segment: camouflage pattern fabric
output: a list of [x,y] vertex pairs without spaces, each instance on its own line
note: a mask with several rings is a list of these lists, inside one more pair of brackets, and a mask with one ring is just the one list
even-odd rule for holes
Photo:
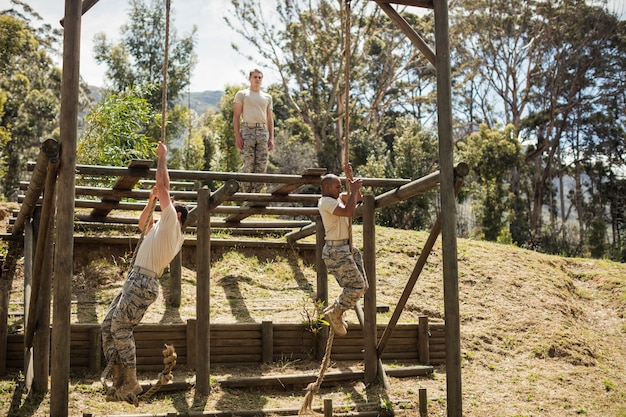
[[325,245],[322,252],[322,257],[327,267],[328,272],[334,275],[338,283],[343,289],[336,301],[340,308],[344,310],[352,309],[368,289],[368,284],[363,265],[361,253],[358,249],[353,248],[351,254],[349,245],[333,246]]
[[[269,134],[267,127],[262,126],[258,127],[246,126],[241,126],[241,134],[243,141],[243,148],[241,152],[243,163],[242,172],[249,173],[265,173],[267,168],[268,156],[269,152],[268,148]],[[244,192],[260,192],[264,184],[262,183],[247,183],[243,185]]]
[[157,298],[159,289],[157,280],[153,277],[131,271],[121,291],[112,302],[101,326],[103,349],[107,361],[111,360],[117,351],[120,363],[127,367],[136,367],[136,348],[133,333],[133,329],[139,324],[148,308]]

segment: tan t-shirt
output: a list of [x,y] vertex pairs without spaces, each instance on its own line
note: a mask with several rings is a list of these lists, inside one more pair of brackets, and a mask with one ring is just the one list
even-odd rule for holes
[[258,123],[267,124],[267,117],[268,107],[271,112],[273,108],[272,96],[262,91],[255,92],[248,89],[237,91],[234,101],[236,103],[242,104],[242,121],[248,123]]
[[318,202],[318,207],[325,229],[325,240],[340,240],[349,239],[350,232],[349,227],[351,218],[343,216],[339,216],[332,214],[337,206],[344,206],[342,202],[338,199],[326,196],[322,196]]
[[170,203],[162,213],[160,219],[146,235],[138,250],[134,265],[145,268],[156,273],[159,277],[165,268],[181,249],[184,239],[174,206]]

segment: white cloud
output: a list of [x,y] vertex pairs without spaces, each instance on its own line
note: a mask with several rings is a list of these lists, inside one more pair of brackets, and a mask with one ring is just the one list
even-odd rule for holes
[[[222,18],[230,7],[230,0],[171,0],[171,24],[180,36],[189,34],[194,24],[198,28],[196,50],[198,61],[191,79],[191,91],[196,92],[210,90],[223,90],[226,84],[247,84],[247,72],[255,65],[231,48],[231,42],[237,42],[241,48],[246,46],[238,35],[227,26]],[[101,86],[104,82],[105,66],[96,64],[93,56],[93,38],[96,33],[105,32],[109,40],[119,40],[119,27],[127,21],[129,2],[125,0],[99,0],[81,19],[81,76],[91,85]],[[48,23],[55,27],[60,27],[59,21],[64,15],[64,0],[28,0],[27,3]],[[266,85],[277,81],[271,71],[264,71]]]

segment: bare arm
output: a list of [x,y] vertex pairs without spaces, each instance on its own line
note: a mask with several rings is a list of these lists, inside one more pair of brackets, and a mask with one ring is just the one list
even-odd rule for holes
[[243,103],[234,103],[233,108],[233,127],[235,134],[236,141],[236,145],[239,150],[243,149],[243,140],[241,136],[240,129],[241,116],[243,111]]
[[333,212],[334,215],[345,217],[352,217],[356,206],[361,197],[360,190],[362,186],[362,179],[358,178],[360,179],[349,180],[350,193],[347,200],[344,207],[337,206]]
[[147,203],[140,215],[138,227],[144,234],[150,231],[154,224],[153,211],[154,204],[156,204],[157,194],[156,187],[153,187]]
[[156,182],[155,186],[162,212],[171,202],[169,192],[170,184],[170,180],[167,165],[167,147],[159,140],[157,147],[157,154],[158,158],[156,174],[155,176]]
[[269,132],[268,149],[270,151],[272,151],[274,147],[274,126],[272,109],[268,106],[267,110],[266,121],[267,127]]

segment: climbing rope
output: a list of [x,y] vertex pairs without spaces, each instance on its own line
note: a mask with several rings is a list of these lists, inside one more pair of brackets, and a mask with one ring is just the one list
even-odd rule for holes
[[[162,114],[161,141],[165,144],[167,100],[167,76],[169,49],[170,18],[171,0],[166,0],[166,27],[164,53],[163,78],[162,91]],[[108,387],[107,380],[114,364],[119,361],[119,356],[116,351],[112,358],[110,358],[101,375],[100,380],[108,399],[115,393],[114,387]],[[133,256],[130,262],[130,270],[134,265],[138,250],[144,239],[150,222],[153,218],[153,214],[156,208],[156,199],[150,202],[149,210],[149,214],[141,230],[141,234],[134,251]],[[171,361],[173,356],[173,363],[170,368],[169,375],[169,380],[173,379],[170,372],[176,361],[176,355],[173,346],[165,345],[167,349],[163,351],[164,358],[171,347],[171,354],[164,359],[166,366],[164,370],[159,377],[159,381],[151,390],[157,387],[155,391],[149,395],[144,394],[140,398],[147,398],[160,388],[162,378],[168,379],[165,373],[169,365],[166,360]],[[137,399],[129,398],[128,401],[137,405]],[[130,397],[134,397],[133,393]]]
[[177,355],[173,345],[169,345],[165,344],[165,348],[162,352],[164,359],[163,358],[164,367],[163,371],[159,374],[157,383],[144,393],[140,395],[139,400],[146,401],[161,388],[161,386],[169,383],[173,379],[173,375],[171,371],[176,364]]
[[300,416],[312,415],[316,416],[321,414],[316,412],[312,408],[312,403],[314,396],[318,393],[326,371],[330,363],[330,359],[333,341],[334,339],[334,332],[331,327],[326,345],[325,354],[323,358],[319,374],[316,381],[309,384],[306,389],[307,392],[304,399],[298,414]]
[[[350,96],[349,92],[351,45],[350,38],[351,20],[351,0],[345,0],[345,19],[344,23],[345,27],[344,31],[345,37],[344,53],[345,59],[345,93],[344,152],[342,162],[344,166],[349,162],[349,145],[350,123],[349,100]],[[314,396],[318,393],[330,363],[331,352],[334,339],[334,331],[330,325],[330,331],[326,345],[325,352],[317,379],[314,383],[310,383],[306,389],[306,394],[298,414],[300,416],[312,415],[315,416],[322,414],[315,412],[312,408],[312,403]],[[352,251],[352,225],[350,221],[349,226],[349,237],[350,251]],[[351,173],[346,173],[348,181],[353,181]],[[347,183],[346,188],[349,196],[350,190],[349,183]]]

